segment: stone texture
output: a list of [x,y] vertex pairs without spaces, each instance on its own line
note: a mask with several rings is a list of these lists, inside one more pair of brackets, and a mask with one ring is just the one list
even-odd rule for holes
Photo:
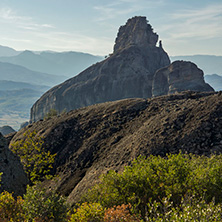
[[63,115],[31,124],[18,132],[13,138],[12,143],[23,138],[23,133],[27,130],[36,131],[44,138],[46,146],[52,153],[57,153],[55,164],[55,173],[59,175],[60,180],[44,182],[46,187],[50,187],[67,196],[71,203],[79,199],[82,193],[98,181],[100,175],[112,169],[119,171],[132,160],[139,155],[143,155],[147,156],[151,154],[164,156],[168,153],[178,153],[179,151],[204,155],[210,155],[215,152],[222,153],[222,92],[216,93],[212,92],[198,93],[190,91],[177,94],[162,96],[146,99],[127,99],[118,101],[99,104],[72,111]]
[[179,92],[189,90],[202,92],[200,91],[214,91],[214,90],[209,84],[205,83],[203,75],[203,71],[197,67],[194,63],[185,61],[176,61],[171,64],[170,65],[159,70],[155,73],[153,83],[153,87],[152,92],[153,96],[158,96],[162,95],[173,94]]
[[13,192],[15,196],[24,194],[26,189],[26,185],[28,184],[28,180],[25,173],[23,169],[23,167],[18,157],[13,154],[9,149],[6,141],[0,132],[0,172],[3,172],[0,190],[1,193],[4,189],[10,192]]
[[161,44],[157,48],[158,35],[153,32],[152,28],[147,22],[145,17],[135,17],[128,20],[125,26],[120,27],[114,48],[114,52],[105,60],[90,67],[78,75],[53,88],[44,94],[33,106],[31,110],[31,122],[34,122],[45,117],[43,116],[51,110],[49,109],[55,109],[59,112],[61,112],[65,109],[68,111],[78,108],[109,101],[113,101],[126,98],[148,98],[152,96],[152,87],[153,77],[156,71],[157,70],[170,64],[169,58],[167,54],[163,49]]

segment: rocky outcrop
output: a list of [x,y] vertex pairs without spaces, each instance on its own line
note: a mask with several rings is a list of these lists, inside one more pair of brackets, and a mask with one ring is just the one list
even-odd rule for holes
[[12,127],[8,126],[3,126],[1,127],[0,128],[0,134],[1,132],[3,136],[4,134],[4,136],[8,134],[16,132]]
[[53,88],[43,95],[33,106],[31,110],[31,122],[34,122],[44,117],[51,109],[56,109],[59,113],[64,110],[69,111],[78,108],[109,101],[113,101],[126,98],[133,98],[137,97],[142,98],[148,98],[152,96],[152,87],[153,77],[156,71],[157,70],[170,64],[169,58],[167,54],[163,49],[161,44],[157,48],[158,35],[154,33],[151,27],[147,22],[146,17],[135,17],[128,20],[126,24],[120,28],[115,44],[113,53],[105,60],[90,67],[78,75]]
[[153,87],[152,92],[153,96],[157,96],[177,93],[180,92],[189,90],[202,92],[200,91],[214,91],[214,90],[209,84],[205,83],[203,75],[204,75],[202,70],[197,67],[194,63],[185,61],[176,61],[171,64],[170,65],[159,70],[155,73],[153,83]]
[[24,194],[26,189],[26,185],[28,184],[28,180],[18,157],[13,154],[9,149],[6,141],[0,132],[0,172],[3,172],[0,189],[0,193],[4,190],[15,193],[13,194],[16,195],[22,195]]
[[50,187],[67,196],[69,201],[72,203],[80,197],[82,193],[98,181],[100,175],[112,169],[119,171],[132,160],[139,155],[159,155],[163,156],[168,153],[189,152],[202,155],[208,155],[222,152],[222,93],[197,93],[192,91],[188,92],[146,99],[127,99],[118,101],[99,104],[72,111],[60,116],[45,120],[39,121],[28,126],[21,130],[13,137],[12,142],[22,139],[23,135],[26,130],[35,131],[44,138],[46,147],[53,153],[57,153],[55,165],[55,173],[59,175],[58,181],[50,181],[44,185]]

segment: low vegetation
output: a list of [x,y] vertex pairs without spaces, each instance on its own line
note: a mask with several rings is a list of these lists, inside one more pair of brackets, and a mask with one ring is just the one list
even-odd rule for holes
[[105,175],[101,175],[101,182],[88,191],[82,198],[81,202],[72,207],[66,203],[66,199],[58,195],[52,190],[46,190],[42,188],[41,183],[27,187],[27,191],[23,198],[21,197],[14,198],[13,195],[5,191],[0,194],[0,213],[3,221],[58,221],[81,222],[120,222],[125,221],[129,222],[154,221],[222,221],[222,155],[212,155],[211,157],[182,154],[169,154],[165,158],[157,156],[140,157],[135,160],[121,172],[110,171]]
[[23,136],[24,139],[16,142],[11,145],[11,149],[15,154],[19,156],[23,165],[28,178],[32,184],[42,180],[51,176],[51,172],[53,167],[54,160],[56,155],[51,153],[45,149],[43,145],[44,143],[43,139],[34,131],[33,132],[27,131]]

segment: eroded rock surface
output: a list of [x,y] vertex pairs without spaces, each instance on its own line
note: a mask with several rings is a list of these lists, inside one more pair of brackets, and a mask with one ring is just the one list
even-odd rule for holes
[[33,106],[31,110],[31,121],[34,122],[42,118],[52,109],[56,109],[59,113],[64,110],[69,111],[78,108],[88,106],[94,104],[128,98],[148,98],[152,96],[152,87],[153,77],[156,71],[157,70],[170,64],[169,58],[167,54],[163,49],[161,44],[157,48],[158,35],[153,32],[152,28],[147,22],[146,17],[135,17],[128,20],[126,24],[120,28],[115,44],[113,54],[103,61],[90,67],[78,75],[53,88],[43,95]]
[[197,67],[194,63],[185,61],[176,61],[171,64],[170,65],[159,70],[155,73],[153,83],[153,91],[152,89],[153,96],[158,96],[163,95],[172,94],[188,90],[197,91],[201,92],[202,91],[214,91],[214,90],[209,84],[205,83],[203,71]]
[[16,196],[18,195],[22,195],[24,194],[26,189],[26,185],[28,184],[28,180],[25,173],[23,169],[23,167],[18,157],[13,154],[9,149],[6,141],[0,132],[0,172],[3,172],[1,183],[0,192],[4,191],[2,190],[8,190],[6,191],[13,192]]

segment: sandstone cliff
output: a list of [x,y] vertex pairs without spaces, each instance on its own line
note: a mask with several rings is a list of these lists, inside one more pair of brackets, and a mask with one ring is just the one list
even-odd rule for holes
[[4,190],[6,190],[10,192],[13,192],[16,196],[18,195],[22,195],[25,193],[26,185],[28,184],[28,180],[18,157],[15,156],[9,149],[6,141],[0,132],[0,172],[3,172],[1,184],[0,189],[0,193]]
[[167,153],[178,153],[180,149],[184,152],[209,155],[215,152],[222,153],[222,93],[204,93],[186,92],[183,93],[146,99],[128,99],[100,104],[87,107],[72,111],[63,115],[42,121],[38,121],[24,128],[15,135],[12,141],[13,142],[21,139],[23,134],[26,130],[36,131],[45,138],[46,146],[52,153],[57,153],[55,165],[55,173],[59,175],[59,181],[49,181],[46,185],[67,196],[69,201],[73,203],[85,191],[97,181],[101,173],[106,173],[109,169],[120,170],[132,160],[136,157],[141,154],[146,156],[151,154],[164,156]]
[[153,32],[152,28],[147,22],[146,17],[135,17],[128,20],[126,24],[120,28],[115,42],[113,54],[105,60],[90,67],[78,75],[53,88],[43,95],[33,106],[31,110],[31,121],[34,122],[45,117],[43,116],[51,110],[49,109],[55,109],[59,112],[62,112],[65,108],[67,111],[82,107],[108,101],[112,101],[127,98],[133,98],[137,97],[142,98],[148,98],[152,96],[152,87],[153,77],[156,71],[157,70],[170,64],[169,58],[167,54],[163,49],[161,44],[157,48],[158,35]]
[[181,61],[176,61],[171,64],[170,65],[159,70],[155,73],[153,83],[153,87],[152,92],[153,96],[157,96],[171,94],[188,90],[199,91],[199,92],[204,91],[214,91],[214,90],[209,84],[205,83],[203,75],[204,75],[202,70],[198,68],[195,64],[191,62]]

